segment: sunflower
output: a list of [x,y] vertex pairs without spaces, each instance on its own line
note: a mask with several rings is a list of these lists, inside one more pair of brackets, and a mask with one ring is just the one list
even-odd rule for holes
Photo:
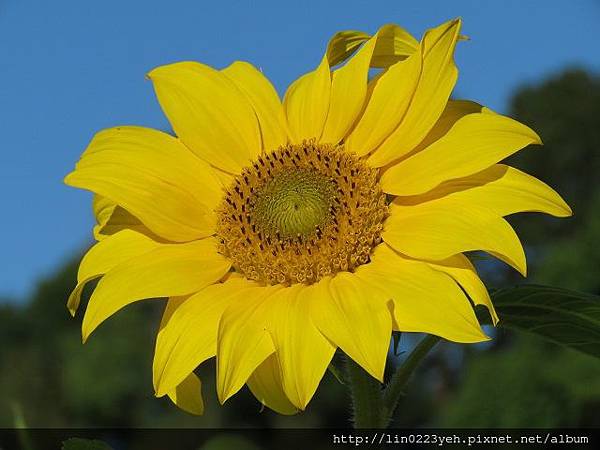
[[398,25],[384,25],[375,35],[346,30],[333,36],[317,68],[292,82],[282,102],[263,73],[247,62],[235,62],[221,71],[192,61],[158,67],[147,74],[175,134],[130,125],[98,132],[65,183],[94,192],[95,244],[84,257],[67,307],[75,315],[85,283],[100,277],[85,311],[82,328],[84,342],[103,321],[128,304],[147,298],[168,298],[156,342],[153,377],[156,396],[168,395],[179,407],[198,414],[203,410],[200,381],[193,370],[215,356],[218,399],[223,403],[246,384],[260,402],[279,413],[290,414],[305,409],[338,348],[378,380],[382,380],[392,330],[430,333],[451,341],[469,343],[487,340],[474,313],[473,304],[487,307],[494,322],[498,320],[487,291],[464,252],[479,250],[489,253],[526,275],[525,255],[518,238],[504,216],[523,211],[539,211],[563,218],[572,212],[558,194],[542,182],[499,161],[529,145],[542,143],[529,127],[470,101],[449,99],[458,75],[453,56],[460,34],[461,20],[455,19],[427,31],[419,42]]

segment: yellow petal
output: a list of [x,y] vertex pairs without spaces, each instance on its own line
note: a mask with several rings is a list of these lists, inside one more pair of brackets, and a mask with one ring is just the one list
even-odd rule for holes
[[241,388],[255,370],[275,349],[270,336],[266,329],[268,315],[264,305],[268,297],[283,287],[279,285],[254,288],[244,296],[231,303],[224,312],[219,323],[217,343],[217,392],[220,403],[224,402]]
[[[395,252],[383,243],[375,249],[372,262],[357,269],[356,276],[371,287],[371,292],[382,291],[393,300],[393,309],[394,325],[397,330],[409,332],[421,332],[433,334],[452,341],[468,343],[484,341],[489,339],[482,331],[469,301],[453,279],[445,273],[435,270],[426,263],[405,258]],[[359,321],[365,321],[365,316]]]
[[267,327],[270,332],[276,351],[276,356],[281,372],[281,382],[287,398],[299,409],[304,409],[312,397],[330,362],[336,348],[324,337],[311,320],[310,305],[318,303],[313,294],[319,292],[320,288],[314,288],[301,285],[294,285],[277,291],[268,301],[268,308],[270,316]]
[[275,89],[269,80],[258,70],[252,65],[246,62],[237,61],[221,71],[246,95],[252,106],[258,119],[261,135],[263,151],[268,152],[276,149],[287,142],[287,135],[285,117],[281,101]]
[[381,144],[368,160],[373,167],[381,167],[413,150],[416,146],[428,133],[440,116],[453,89],[457,78],[458,72],[453,60],[454,49],[458,38],[461,24],[460,19],[455,19],[426,32],[420,44],[419,51],[421,58],[420,75],[411,100],[410,105],[404,117],[399,117],[400,123],[390,136]]
[[173,244],[161,245],[149,252],[131,258],[109,270],[100,281],[91,297],[83,320],[82,331],[84,341],[104,320],[128,304],[143,299],[186,295],[197,291],[218,280],[229,270],[230,262],[217,252],[214,239],[205,239],[184,244]]
[[197,155],[211,164],[235,175],[257,157],[261,149],[260,132],[255,114],[251,104],[241,90],[223,73],[200,63],[192,62],[182,62],[159,67],[151,71],[148,76],[152,81],[160,104],[178,137]]
[[558,193],[541,181],[512,167],[498,164],[470,176],[445,182],[435,189],[425,194],[407,197],[399,197],[395,199],[395,203],[403,205],[412,205],[436,200],[448,197],[467,204],[484,205],[500,216],[506,216],[514,213],[527,211],[547,213],[556,217],[566,217],[572,215],[572,211]]
[[[93,209],[97,224],[93,229],[94,238],[99,241],[108,235],[113,234],[109,232],[103,234],[103,231],[117,206],[112,200],[94,193],[93,202]],[[132,223],[137,220],[141,224],[138,219],[136,219],[131,215]]]
[[506,221],[489,209],[479,205],[471,205],[448,198],[439,201],[412,206],[404,206],[392,205],[391,215],[384,224],[383,240],[397,251],[418,259],[443,260],[453,255],[467,251],[482,250],[492,254],[518,270],[521,274],[526,275],[526,264],[524,251],[516,234],[510,225]]
[[306,139],[320,139],[329,109],[330,93],[331,87],[330,70],[326,55],[322,59],[317,69],[302,76],[291,84],[284,97],[284,107],[290,134],[290,138],[293,143],[299,143]]
[[227,187],[228,187],[232,184],[234,179],[235,179],[235,176],[229,173],[215,167],[213,167],[215,175],[219,180],[222,186]]
[[[386,24],[379,29],[377,42],[371,62],[371,67],[380,68],[386,68],[414,53],[418,48],[418,43],[413,36],[397,25],[393,24]],[[330,39],[327,50],[327,55],[330,67],[333,67],[345,61],[357,50],[360,45],[368,40],[371,36],[367,33],[360,31],[350,30],[346,30],[337,33]]]
[[120,127],[102,131],[96,135],[76,166],[76,170],[65,177],[66,184],[95,192],[121,206],[136,217],[156,234],[169,240],[181,242],[192,240],[212,234],[215,220],[213,210],[222,198],[222,186],[210,167],[192,154],[175,138],[159,131],[140,127]]
[[333,279],[323,278],[320,282],[310,286],[305,295],[310,305],[312,318],[319,329],[328,339],[340,348],[374,377],[382,382],[387,353],[389,346],[392,326],[390,312],[386,303],[387,299],[376,295],[362,280],[347,272],[340,272]]
[[448,132],[456,122],[467,114],[478,113],[482,111],[483,107],[479,104],[475,102],[467,100],[448,100],[448,101],[440,117],[426,136],[414,150],[415,153],[430,145],[448,133]]
[[403,60],[417,51],[419,47],[419,43],[412,35],[402,28],[395,24],[386,24],[380,28],[377,34],[378,36],[377,44],[371,62],[371,67],[378,68],[386,68],[391,66],[399,61]]
[[369,67],[377,39],[377,35],[367,41],[359,51],[342,67],[333,72],[332,77],[329,110],[324,129],[321,138],[321,142],[337,144],[346,134],[362,110],[367,93],[367,86]]
[[76,286],[70,295],[67,304],[70,313],[74,316],[78,308],[82,291],[86,283],[106,273],[118,265],[127,261],[131,258],[142,255],[156,248],[160,245],[144,235],[130,230],[123,230],[108,237],[90,248],[83,258],[79,266]]
[[468,114],[457,121],[446,135],[421,151],[391,167],[381,176],[381,185],[385,192],[402,196],[419,194],[431,190],[444,181],[467,176],[487,168],[530,144],[541,144],[540,140],[536,133],[526,126],[510,118],[484,110],[480,113]]
[[194,373],[190,373],[180,384],[168,392],[169,398],[181,409],[191,414],[198,415],[202,415],[204,411],[204,405],[201,392],[201,381]]
[[[372,37],[365,33],[357,31],[345,31],[338,33],[330,40],[327,51],[318,68],[314,71],[300,78],[290,86],[284,100],[284,104],[293,142],[300,142],[304,139],[314,138],[322,142],[337,143],[342,140],[362,111],[367,95],[368,67],[387,67],[405,58],[416,51],[418,45],[412,36],[397,25],[390,24],[384,26]],[[347,60],[362,44],[362,47],[352,59],[331,74],[330,68]]]
[[172,317],[175,312],[186,300],[190,298],[190,296],[181,296],[177,297],[170,297],[167,301],[161,320],[159,328],[159,334],[167,326]]
[[344,62],[366,41],[371,37],[369,34],[361,31],[351,30],[345,30],[336,33],[329,41],[326,54],[330,68],[333,67]]
[[421,71],[421,61],[420,54],[416,53],[407,59],[392,66],[379,76],[373,87],[366,109],[345,143],[346,150],[362,156],[367,154],[381,144],[384,140],[397,126],[409,107],[412,96]]
[[123,208],[107,198],[96,194],[93,200],[93,208],[97,223],[93,229],[94,238],[99,241],[124,229],[129,229],[146,235],[157,241],[161,241],[161,238],[152,233],[142,222]]
[[496,325],[498,321],[498,317],[496,313],[487,289],[479,277],[474,267],[466,256],[462,254],[457,254],[445,260],[427,264],[434,269],[443,272],[451,276],[465,291],[476,305],[482,305],[487,308],[492,318],[493,324]]
[[280,369],[275,355],[273,354],[265,359],[255,370],[250,377],[247,382],[249,388],[255,397],[264,405],[281,414],[288,415],[296,414],[298,410],[290,401],[283,390]]
[[[153,366],[153,378],[156,395],[161,396],[178,384],[192,371],[204,361],[216,355],[218,325],[223,312],[233,299],[245,295],[248,289],[255,285],[246,281],[236,279],[208,286],[185,300],[172,312],[167,308],[164,315],[163,323],[157,337]],[[170,305],[174,299],[169,300]]]

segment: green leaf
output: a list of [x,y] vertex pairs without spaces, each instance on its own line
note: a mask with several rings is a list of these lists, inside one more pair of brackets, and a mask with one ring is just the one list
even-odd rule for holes
[[593,295],[559,288],[536,285],[523,285],[517,287],[502,289],[492,293],[492,300],[500,318],[499,327],[532,333],[552,342],[565,346],[596,357],[600,358],[600,296]]
[[71,438],[63,442],[62,446],[62,450],[112,450],[112,448],[105,443],[101,441],[97,440],[92,440],[77,438]]

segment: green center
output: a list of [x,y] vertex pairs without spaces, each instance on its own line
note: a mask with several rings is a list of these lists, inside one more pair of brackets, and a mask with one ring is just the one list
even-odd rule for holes
[[331,219],[330,209],[335,193],[335,182],[331,179],[316,171],[308,169],[284,170],[269,180],[257,194],[256,201],[254,205],[254,214],[256,222],[266,234],[274,234],[279,233],[282,238],[301,236],[307,236],[315,232],[316,228],[323,225]]

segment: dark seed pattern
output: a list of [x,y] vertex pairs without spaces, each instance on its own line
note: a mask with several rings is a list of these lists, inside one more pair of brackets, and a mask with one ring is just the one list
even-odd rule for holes
[[217,235],[219,242],[219,252],[231,259],[235,269],[249,279],[269,284],[310,284],[341,271],[353,271],[356,267],[369,262],[372,249],[381,242],[383,223],[389,213],[385,195],[378,184],[378,170],[369,167],[364,160],[345,151],[343,147],[306,141],[301,144],[283,146],[272,152],[264,154],[241,172],[225,192],[224,199],[218,210]]

